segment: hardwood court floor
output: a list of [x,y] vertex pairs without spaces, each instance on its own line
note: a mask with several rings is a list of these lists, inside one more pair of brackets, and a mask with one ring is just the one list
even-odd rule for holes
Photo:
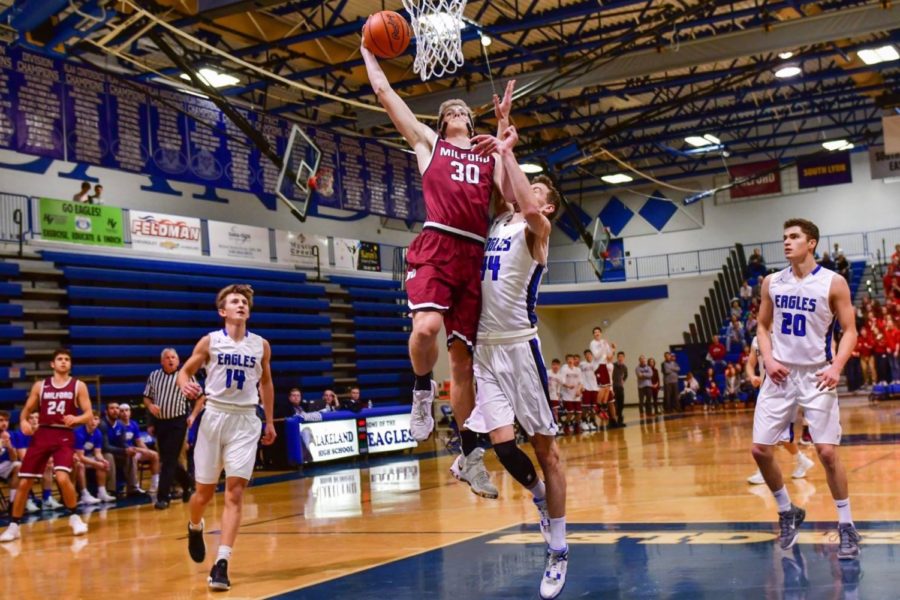
[[[243,524],[231,564],[232,598],[262,598],[296,590],[290,597],[309,597],[424,598],[426,590],[378,589],[375,578],[367,585],[347,576],[398,559],[433,555],[438,548],[442,573],[457,573],[463,579],[480,565],[466,559],[466,540],[489,538],[508,552],[524,550],[520,542],[538,542],[531,499],[504,473],[490,451],[485,455],[502,497],[495,501],[478,498],[447,473],[452,458],[437,444],[428,441],[420,454],[396,456],[308,469],[305,474],[262,475],[246,495]],[[733,528],[765,531],[764,538],[774,529],[775,504],[763,486],[749,486],[744,479],[755,470],[749,452],[752,415],[749,411],[689,415],[640,423],[632,409],[628,428],[559,439],[568,475],[568,520],[578,544],[616,543],[602,530],[640,531],[673,528],[684,531]],[[96,511],[86,516],[90,529],[86,538],[74,539],[64,519],[38,521],[23,527],[23,540],[0,546],[0,598],[83,598],[139,594],[143,598],[206,598],[206,577],[217,545],[221,494],[207,513],[208,560],[202,566],[191,563],[185,547],[186,510],[179,502],[163,513],[146,504]],[[842,402],[845,445],[840,452],[849,472],[853,513],[862,530],[865,522],[900,521],[897,475],[900,464],[900,403],[871,405],[860,399]],[[819,461],[806,479],[787,483],[794,502],[807,508],[809,522],[832,522],[836,516]],[[828,543],[824,526],[805,531],[802,543]],[[890,530],[876,543],[900,545],[899,526],[879,525]],[[676,594],[634,592],[620,597],[681,597]],[[720,538],[716,553],[728,552],[729,542],[714,532],[705,534]],[[570,586],[577,588],[581,573],[570,566]],[[792,466],[786,452],[777,453],[787,474]],[[533,545],[528,560],[537,561],[539,578],[540,549]],[[345,582],[344,592],[324,593],[325,588]],[[891,591],[863,597],[896,597],[897,585]],[[455,600],[481,597],[476,588]],[[661,536],[652,544],[682,543]],[[878,575],[869,571],[867,582],[878,580]],[[591,564],[591,572],[601,571],[602,564]],[[422,563],[418,568],[432,570],[435,565]]]

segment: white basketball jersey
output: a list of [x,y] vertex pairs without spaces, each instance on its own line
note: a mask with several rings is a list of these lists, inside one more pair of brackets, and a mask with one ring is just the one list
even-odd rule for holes
[[210,332],[209,360],[205,366],[207,377],[205,383],[206,395],[212,406],[224,404],[242,408],[255,407],[259,402],[257,385],[262,374],[263,338],[248,331],[240,342],[233,341],[224,329]]
[[578,387],[581,383],[581,370],[577,367],[570,367],[566,364],[561,367],[560,374],[562,377],[563,386],[561,386],[561,399],[564,401],[573,401],[577,398]]
[[560,393],[562,385],[562,376],[561,372],[554,373],[551,369],[547,371],[549,397],[554,400],[560,400]]
[[515,213],[506,213],[494,221],[489,233],[482,269],[482,306],[478,331],[478,341],[494,341],[536,334],[537,318],[535,312],[538,289],[545,267],[532,258],[526,239],[527,223],[522,220],[512,221]]
[[594,359],[605,364],[611,364],[611,361],[607,360],[611,351],[611,347],[608,341],[604,339],[598,340],[592,339],[589,346],[594,357]]
[[814,270],[801,280],[796,278],[790,267],[772,275],[769,284],[769,295],[774,307],[774,316],[772,325],[773,355],[778,362],[797,365],[820,365],[832,359],[831,348],[835,317],[829,305],[830,286],[835,273],[818,265]]
[[582,373],[582,384],[585,391],[599,391],[599,385],[597,381],[597,377],[595,372],[601,363],[605,365],[605,361],[602,362],[595,358],[595,359],[592,363],[582,362],[579,366]]

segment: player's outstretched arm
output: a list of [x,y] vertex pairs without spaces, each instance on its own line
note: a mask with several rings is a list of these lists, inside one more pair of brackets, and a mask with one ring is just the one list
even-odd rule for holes
[[[514,154],[513,149],[518,140],[518,135],[516,129],[510,125],[504,132],[498,148],[504,170],[504,175],[522,214],[526,221],[530,230],[542,240],[549,237],[551,226],[550,222],[544,214],[527,177],[520,167]],[[539,262],[544,262],[536,257]]]
[[498,138],[511,125],[510,116],[513,92],[515,87],[516,80],[510,80],[506,86],[502,102],[495,93],[493,96],[494,112],[498,122],[497,133]]
[[271,349],[268,341],[264,340],[263,345],[262,371],[259,384],[259,390],[265,415],[265,432],[262,441],[263,445],[269,445],[273,443],[276,437],[276,433],[274,427],[274,389],[270,367]]
[[369,81],[378,100],[395,126],[413,150],[423,149],[430,152],[437,138],[437,134],[430,128],[419,121],[408,106],[392,88],[376,57],[365,45],[365,38],[363,34],[360,49],[365,65]]
[[203,390],[199,384],[191,378],[208,361],[210,340],[208,334],[198,341],[193,351],[191,356],[184,364],[178,373],[176,384],[182,392],[184,396],[190,400],[195,400],[201,395]]
[[855,349],[857,337],[855,314],[847,281],[842,277],[833,277],[829,293],[829,303],[842,331],[842,336],[837,350],[830,366],[817,374],[819,389],[830,389],[837,386],[841,372]]

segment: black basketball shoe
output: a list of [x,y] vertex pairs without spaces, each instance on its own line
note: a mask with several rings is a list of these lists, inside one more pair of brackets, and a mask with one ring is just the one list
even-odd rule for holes
[[205,560],[206,548],[203,534],[204,532],[203,521],[201,521],[201,529],[197,530],[193,530],[188,524],[188,547],[190,556],[194,562],[201,563]]
[[230,583],[227,572],[228,564],[227,560],[223,559],[219,559],[212,568],[208,580],[208,586],[211,590],[218,591],[226,591],[230,589]]

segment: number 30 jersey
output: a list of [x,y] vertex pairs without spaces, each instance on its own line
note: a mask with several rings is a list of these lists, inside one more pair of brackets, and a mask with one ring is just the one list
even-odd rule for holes
[[488,229],[490,200],[493,187],[493,175],[495,167],[495,157],[480,157],[469,149],[460,148],[442,139],[436,139],[430,161],[422,176],[423,193],[426,211],[426,227],[435,228],[483,242]]
[[222,408],[234,407],[239,408],[254,408],[259,402],[257,385],[262,374],[263,338],[248,331],[239,343],[229,337],[225,328],[209,333],[209,359],[205,366],[207,377],[205,383],[206,395],[211,406]]
[[773,355],[778,362],[796,365],[819,365],[832,360],[832,342],[835,318],[829,304],[829,296],[832,279],[837,274],[818,265],[812,272],[802,279],[797,279],[790,267],[772,275],[769,284],[769,294],[774,310],[772,327]]
[[532,338],[536,333],[537,318],[535,312],[538,290],[545,267],[532,258],[526,238],[527,224],[524,220],[512,220],[516,213],[506,213],[496,218],[490,230],[482,266],[482,305],[477,338],[479,342],[493,343]]

